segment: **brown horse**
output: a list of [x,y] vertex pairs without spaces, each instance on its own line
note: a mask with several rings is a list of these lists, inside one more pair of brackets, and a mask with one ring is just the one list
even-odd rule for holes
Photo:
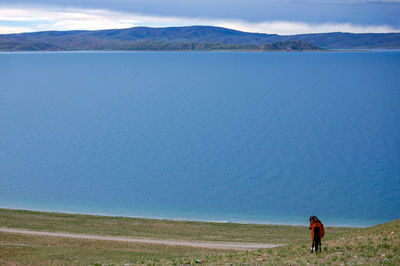
[[310,224],[309,228],[311,231],[312,245],[311,254],[313,251],[315,246],[315,251],[318,252],[318,249],[320,253],[321,251],[321,240],[325,233],[323,224],[322,223],[316,216],[310,216]]

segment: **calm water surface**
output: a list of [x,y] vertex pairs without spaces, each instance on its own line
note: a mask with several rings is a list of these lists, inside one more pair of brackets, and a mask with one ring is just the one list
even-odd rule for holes
[[328,225],[369,225],[400,218],[400,51],[380,52],[251,53],[241,52],[148,52],[0,53],[0,207],[163,218],[271,223],[306,224],[309,215],[317,215]]

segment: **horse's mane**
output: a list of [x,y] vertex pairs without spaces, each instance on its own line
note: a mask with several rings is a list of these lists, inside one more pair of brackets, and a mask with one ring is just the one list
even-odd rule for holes
[[311,216],[310,218],[310,222],[311,220],[316,223],[317,222],[322,222],[315,216]]

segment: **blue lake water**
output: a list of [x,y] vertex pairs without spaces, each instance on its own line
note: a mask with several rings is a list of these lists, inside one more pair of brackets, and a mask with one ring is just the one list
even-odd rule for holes
[[252,52],[97,52],[55,53],[0,53],[0,207],[157,218],[290,224],[306,224],[309,215],[316,215],[328,225],[365,226],[400,218],[400,51],[376,51],[372,52],[258,53]]

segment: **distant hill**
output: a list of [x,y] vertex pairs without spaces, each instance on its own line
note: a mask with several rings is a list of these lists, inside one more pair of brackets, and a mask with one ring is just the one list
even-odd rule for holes
[[208,26],[189,26],[187,27],[171,27],[161,28],[139,27],[124,29],[89,31],[51,31],[0,35],[0,50],[7,51],[38,50],[50,50],[54,51],[63,50],[200,50],[231,49],[267,50],[314,50],[320,47],[328,49],[357,49],[376,48],[393,49],[400,48],[400,33],[374,34],[330,33],[294,35],[285,35],[253,33],[244,32],[225,28]]
[[198,43],[194,42],[190,43],[184,42],[160,42],[147,40],[141,41],[112,41],[108,42],[102,41],[89,41],[85,43],[81,42],[70,42],[66,45],[54,45],[50,43],[30,41],[25,40],[20,42],[18,41],[2,42],[0,37],[0,50],[7,51],[75,51],[79,50],[102,51],[169,51],[201,51],[224,50],[236,50],[259,51],[268,51],[272,50],[285,51],[299,51],[320,50],[322,49],[303,41],[286,41],[260,45],[248,44],[211,43]]

